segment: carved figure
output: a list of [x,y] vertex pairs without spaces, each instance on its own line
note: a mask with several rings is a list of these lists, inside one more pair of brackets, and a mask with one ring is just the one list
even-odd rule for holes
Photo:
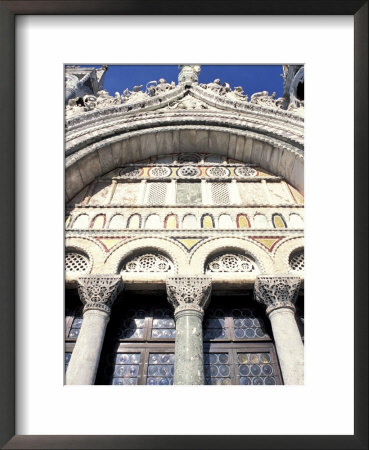
[[235,86],[234,90],[226,93],[226,97],[232,100],[241,101],[248,101],[248,95],[245,95],[242,87],[240,86],[236,87]]
[[151,96],[159,95],[164,93],[167,91],[175,88],[175,83],[173,80],[169,85],[164,78],[159,78],[159,82],[155,81],[151,81],[146,84],[146,89],[147,93]]

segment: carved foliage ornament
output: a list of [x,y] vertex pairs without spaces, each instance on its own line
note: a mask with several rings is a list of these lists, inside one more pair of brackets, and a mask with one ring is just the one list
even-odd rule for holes
[[166,282],[167,290],[168,300],[173,306],[176,314],[181,311],[188,310],[198,311],[198,312],[203,313],[208,304],[211,291],[211,277],[203,276],[176,276],[172,277],[168,277]]
[[110,314],[113,303],[123,288],[122,280],[120,275],[91,275],[89,276],[81,276],[78,280],[78,290],[80,298],[84,305],[84,309],[83,312],[94,309],[103,311]]
[[267,313],[276,308],[285,307],[293,308],[297,298],[301,281],[300,277],[291,275],[274,276],[272,275],[261,275],[256,278],[254,290],[255,300],[267,306]]

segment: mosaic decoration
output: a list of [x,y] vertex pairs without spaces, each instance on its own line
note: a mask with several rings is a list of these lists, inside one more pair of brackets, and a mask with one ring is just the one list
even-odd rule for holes
[[229,334],[228,330],[226,326],[225,312],[220,309],[207,309],[205,315],[203,322],[203,340],[210,340],[225,339]]
[[150,353],[149,358],[147,370],[147,378],[146,385],[173,385],[174,367],[174,353]]
[[240,385],[275,385],[276,383],[274,364],[271,363],[271,358],[270,353],[253,353],[238,353],[238,374],[240,378]]
[[149,253],[137,256],[127,262],[123,265],[122,272],[166,272],[170,273],[174,271],[174,265],[168,258],[161,254],[157,253]]
[[251,227],[249,219],[246,214],[238,214],[237,217],[237,228],[249,228]]
[[257,264],[245,255],[239,254],[233,254],[229,253],[227,254],[219,255],[210,261],[207,265],[206,269],[206,273],[232,272],[258,272]]
[[118,244],[123,242],[126,238],[122,237],[117,237],[119,238],[95,238],[95,240],[99,242],[103,247],[106,253],[109,253],[111,250],[113,248]]
[[137,385],[139,373],[139,369],[141,360],[141,353],[117,353],[115,359],[114,370],[111,385]]
[[301,251],[294,252],[290,257],[289,263],[290,267],[293,271],[299,271],[299,272],[304,270],[304,250],[299,250]]
[[234,170],[234,172],[237,177],[253,177],[257,176],[258,172],[253,168],[249,167],[236,167]]
[[282,215],[278,214],[273,214],[272,217],[272,221],[274,228],[287,228],[287,225]]
[[153,313],[152,333],[151,337],[154,339],[174,339],[176,333],[174,315],[173,310],[166,308],[156,308]]
[[159,167],[154,167],[150,169],[149,170],[149,176],[153,178],[159,178],[168,177],[171,175],[172,171],[169,167],[161,166],[157,166]]
[[201,218],[201,228],[213,228],[215,227],[214,220],[213,216],[209,214],[203,214]]
[[264,246],[269,252],[272,252],[274,248],[279,241],[283,239],[282,237],[277,238],[271,237],[265,237],[259,236],[261,237],[249,237],[253,240]]
[[180,168],[179,168],[177,172],[177,175],[181,177],[197,177],[201,175],[201,172],[199,168],[194,166],[184,166]]
[[80,253],[74,252],[68,252],[65,256],[65,271],[68,273],[87,273],[89,269],[89,261],[88,257]]
[[216,178],[229,177],[230,175],[230,171],[228,168],[219,166],[213,166],[215,167],[211,167],[206,170],[206,174],[210,177],[218,177]]
[[195,238],[189,237],[185,238],[171,238],[182,245],[186,250],[189,253],[201,242],[205,240],[207,238],[201,238],[193,237]]
[[255,312],[254,308],[245,308],[241,309],[233,309],[232,314],[234,329],[235,339],[253,339],[270,338],[266,332],[264,322]]
[[231,385],[229,358],[228,353],[204,353],[204,365],[205,385]]

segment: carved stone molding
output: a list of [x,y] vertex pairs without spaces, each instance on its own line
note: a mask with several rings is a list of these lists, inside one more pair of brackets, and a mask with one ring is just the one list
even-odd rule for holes
[[84,305],[83,313],[89,310],[98,310],[106,312],[110,314],[112,305],[123,288],[123,283],[120,275],[108,275],[96,275],[82,276],[78,278],[78,290],[80,298]]
[[208,304],[211,291],[211,277],[205,276],[174,276],[172,277],[168,277],[166,282],[167,290],[168,300],[173,306],[176,314],[182,311],[190,310],[199,312],[203,314]]
[[294,310],[294,304],[296,301],[300,286],[301,281],[301,277],[286,274],[277,276],[273,275],[261,275],[256,278],[254,289],[255,300],[267,306],[267,314],[278,308],[289,308]]

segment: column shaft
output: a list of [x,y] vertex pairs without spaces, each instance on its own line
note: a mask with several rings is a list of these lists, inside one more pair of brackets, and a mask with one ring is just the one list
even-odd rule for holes
[[89,310],[84,313],[83,318],[82,326],[67,369],[66,378],[66,384],[71,385],[90,385],[94,384],[99,363],[101,350],[103,345],[105,335],[106,327],[110,317],[107,312],[98,310]]
[[290,308],[279,308],[274,310],[268,315],[271,322],[275,344],[282,372],[284,383],[288,385],[300,385],[304,384],[304,348],[295,318],[294,310]]
[[182,311],[176,315],[176,334],[175,351],[174,382],[175,385],[204,385],[203,347],[202,324],[202,318],[203,314],[195,311]]

